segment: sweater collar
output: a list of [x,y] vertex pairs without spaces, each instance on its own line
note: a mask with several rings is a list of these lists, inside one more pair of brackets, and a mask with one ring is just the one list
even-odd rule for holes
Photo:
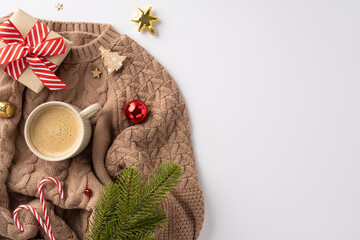
[[64,59],[64,63],[76,63],[92,61],[101,56],[101,53],[98,47],[103,46],[107,49],[111,49],[120,39],[120,35],[110,24],[106,24],[83,22],[63,22],[38,19],[52,30],[62,35],[63,32],[79,33],[93,35],[98,36],[90,42],[83,45],[73,45],[68,56]]

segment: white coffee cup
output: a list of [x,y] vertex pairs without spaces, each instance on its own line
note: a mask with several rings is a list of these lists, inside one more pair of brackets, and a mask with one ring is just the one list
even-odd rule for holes
[[[86,108],[87,109],[82,110],[75,106],[70,104],[58,101],[51,101],[42,104],[35,108],[30,114],[26,121],[24,130],[25,140],[30,150],[37,156],[42,159],[49,161],[59,161],[71,158],[77,155],[83,151],[89,143],[91,136],[92,131],[91,124],[89,119],[97,113],[101,109],[101,105],[98,103],[93,104]],[[58,105],[65,107],[71,110],[78,119],[80,130],[78,135],[79,141],[76,141],[76,145],[73,150],[64,156],[58,157],[53,157],[45,155],[38,151],[34,146],[31,140],[30,131],[31,126],[32,122],[37,114],[46,108],[52,108],[50,107]]]

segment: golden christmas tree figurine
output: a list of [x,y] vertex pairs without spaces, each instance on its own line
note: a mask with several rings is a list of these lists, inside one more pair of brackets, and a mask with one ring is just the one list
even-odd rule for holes
[[156,31],[152,24],[154,22],[158,20],[158,18],[154,16],[151,15],[152,8],[150,7],[144,12],[142,9],[138,8],[137,9],[138,16],[131,20],[134,22],[138,23],[138,30],[139,32],[146,27],[153,36],[156,36]]
[[104,65],[109,73],[111,73],[114,71],[116,71],[121,68],[123,64],[121,63],[127,58],[124,56],[120,56],[118,53],[114,52],[110,52],[110,50],[106,49],[102,46],[98,49],[101,51],[102,57],[104,60]]

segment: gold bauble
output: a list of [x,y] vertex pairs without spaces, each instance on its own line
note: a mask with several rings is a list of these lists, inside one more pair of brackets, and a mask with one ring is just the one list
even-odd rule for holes
[[9,118],[13,116],[14,110],[14,105],[12,103],[8,102],[0,102],[0,117],[3,118]]

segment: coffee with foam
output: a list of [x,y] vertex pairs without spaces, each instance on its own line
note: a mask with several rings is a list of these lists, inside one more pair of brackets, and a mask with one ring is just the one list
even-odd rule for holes
[[53,105],[45,108],[38,112],[32,121],[30,127],[30,136],[33,146],[41,153],[46,156],[56,158],[66,156],[73,152],[77,148],[81,141],[80,137],[82,133],[81,122],[73,111],[66,107],[59,105]]

